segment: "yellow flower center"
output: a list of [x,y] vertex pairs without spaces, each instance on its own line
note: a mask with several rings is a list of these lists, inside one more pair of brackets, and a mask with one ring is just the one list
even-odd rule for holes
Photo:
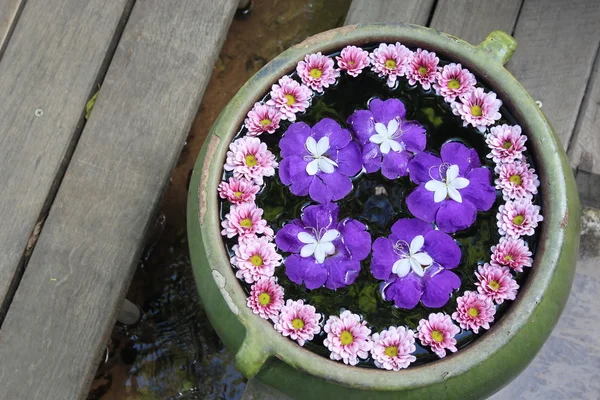
[[451,89],[457,89],[461,87],[460,83],[457,79],[453,79],[448,82],[447,87]]
[[251,228],[253,224],[252,225],[252,221],[248,218],[247,218],[240,220],[240,226],[247,228]]
[[238,198],[241,197],[242,193],[241,191],[237,191],[235,192],[234,193],[234,197]]
[[264,127],[269,125],[273,122],[269,119],[265,118],[266,119],[262,119],[259,123],[260,125]]
[[389,59],[385,61],[385,67],[389,69],[393,69],[395,68],[397,64],[395,60],[391,59]]
[[296,103],[296,97],[290,94],[287,94],[283,97],[285,97],[287,101],[286,103],[289,107],[290,106]]
[[512,219],[514,224],[519,226],[524,223],[525,219],[522,215],[518,215]]
[[436,330],[435,330],[431,332],[431,338],[438,343],[443,341],[444,338],[442,333],[440,331]]
[[509,149],[512,147],[512,143],[509,141],[505,141],[502,146],[503,148],[508,150]]
[[354,339],[353,335],[348,331],[346,330],[340,334],[340,340],[342,345],[348,345],[352,343]]
[[305,325],[303,320],[299,318],[295,318],[297,319],[292,320],[292,327],[297,330],[299,330],[303,328],[304,326]]
[[264,306],[269,305],[271,301],[271,297],[268,293],[264,292],[260,294],[258,299],[260,304]]
[[520,186],[522,182],[521,176],[519,175],[512,175],[509,179],[509,181],[515,185]]
[[349,60],[348,65],[353,66],[356,64],[354,61],[350,61]]
[[480,106],[478,105],[474,105],[470,108],[472,115],[477,117],[482,116],[482,110]]
[[422,66],[418,68],[418,72],[421,76],[425,76],[428,72],[428,68],[424,66]]
[[509,262],[507,261],[512,261],[514,260],[512,256],[510,255],[505,255],[504,257],[504,261]]
[[468,315],[472,317],[477,317],[479,315],[479,311],[476,308],[472,307],[468,309]]
[[257,165],[257,160],[255,156],[250,154],[249,154],[245,156],[245,162],[247,166],[252,167]]
[[397,346],[387,346],[384,351],[385,354],[390,357],[396,357],[398,354],[398,350]]
[[251,264],[252,264],[255,266],[259,267],[263,265],[263,260],[261,256],[257,254],[254,254],[250,259]]
[[492,290],[496,291],[498,290],[500,286],[498,282],[499,281],[493,280],[491,281],[490,281],[488,285]]
[[313,78],[317,79],[321,77],[323,72],[319,69],[318,68],[314,68],[310,70],[309,75]]

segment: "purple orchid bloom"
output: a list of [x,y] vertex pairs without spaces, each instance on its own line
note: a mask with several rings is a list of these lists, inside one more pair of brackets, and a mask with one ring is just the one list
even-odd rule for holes
[[278,247],[283,251],[293,253],[285,259],[286,273],[290,280],[298,284],[304,283],[308,289],[315,289],[324,285],[330,289],[336,289],[352,284],[360,271],[360,262],[367,257],[371,249],[371,237],[363,223],[347,218],[338,222],[339,207],[333,203],[308,206],[304,211],[301,220],[297,219],[285,225],[277,232],[275,240]]
[[373,254],[371,262],[371,271],[374,277],[385,281],[382,292],[384,299],[394,302],[397,307],[407,309],[412,309],[421,301],[426,307],[437,308],[444,306],[449,300],[451,292],[460,287],[461,281],[457,275],[449,270],[458,266],[461,258],[461,250],[454,240],[447,234],[433,228],[431,224],[418,219],[400,219],[391,227],[391,236],[377,238],[373,244]]
[[314,200],[321,203],[343,199],[352,189],[352,183],[350,177],[356,175],[362,168],[360,150],[357,144],[351,140],[351,136],[348,130],[341,127],[338,123],[331,119],[325,118],[312,127],[302,122],[292,124],[287,130],[279,143],[282,160],[279,166],[279,177],[284,184],[290,187],[291,192],[297,196],[309,195]]
[[383,175],[389,179],[395,179],[408,174],[407,170],[408,164],[414,153],[418,153],[424,150],[426,145],[425,128],[416,121],[405,121],[406,111],[404,104],[399,99],[390,99],[383,101],[376,98],[369,102],[369,110],[357,110],[347,119],[347,123],[353,132],[362,149],[362,161],[368,174],[381,170]]
[[406,201],[409,211],[416,217],[427,222],[435,222],[440,230],[451,233],[467,228],[475,222],[478,211],[486,211],[490,209],[496,200],[496,193],[494,188],[491,184],[492,173],[489,169],[482,167],[476,151],[458,142],[447,142],[441,148],[441,158],[429,153],[423,152],[416,155],[409,163],[410,179],[420,185],[407,197]]

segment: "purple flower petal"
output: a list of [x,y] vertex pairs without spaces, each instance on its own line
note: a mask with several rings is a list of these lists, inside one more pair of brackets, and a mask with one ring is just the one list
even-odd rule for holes
[[303,210],[302,223],[307,227],[314,228],[318,231],[325,229],[335,229],[334,223],[337,223],[339,208],[336,204],[332,203],[324,203],[326,204],[308,206]]
[[343,148],[349,144],[351,140],[351,136],[349,130],[342,128],[335,120],[328,118],[324,118],[315,124],[312,129],[314,139],[318,142],[323,137],[327,136],[329,139],[329,144],[331,149],[339,149]]
[[392,180],[402,176],[407,176],[407,171],[408,163],[411,157],[410,153],[404,151],[400,152],[390,151],[389,153],[383,156],[382,170],[382,174],[387,178]]
[[469,185],[460,191],[461,196],[472,203],[478,211],[486,211],[490,209],[496,200],[496,195],[495,188],[491,184],[492,175],[490,170],[486,168],[473,168],[466,177],[469,181]]
[[293,283],[300,284],[304,283],[308,289],[315,289],[321,287],[326,282],[328,275],[327,271],[324,266],[324,264],[317,264],[314,259],[311,257],[304,258],[297,254],[294,254],[285,259],[286,274]]
[[326,287],[333,290],[352,284],[358,275],[361,267],[360,261],[351,259],[347,257],[339,255],[340,256],[331,257],[327,258],[324,263],[325,267],[329,272],[329,276],[325,284]]
[[477,211],[474,205],[469,201],[463,198],[462,204],[449,199],[441,202],[441,206],[437,213],[435,221],[439,229],[444,232],[452,233],[469,227],[476,221]]
[[477,152],[471,148],[467,148],[464,144],[457,142],[446,142],[441,148],[441,157],[443,161],[452,165],[458,165],[459,169],[459,176],[465,176],[473,168],[479,167],[481,164]]
[[434,261],[446,269],[452,269],[458,266],[461,259],[461,250],[455,241],[447,234],[437,230],[432,230],[424,236],[425,242],[423,249],[426,252],[432,257]]
[[393,300],[396,306],[405,309],[412,309],[417,305],[421,297],[423,290],[423,282],[420,277],[411,272],[402,279],[397,279],[385,287],[384,292],[385,299],[389,300]]
[[362,154],[362,161],[364,166],[367,173],[372,173],[378,171],[380,168],[382,155],[380,151],[379,145],[372,143],[368,143],[363,147]]
[[415,217],[427,222],[434,222],[436,219],[436,215],[441,206],[445,202],[437,203],[434,202],[434,193],[425,189],[425,184],[421,184],[405,199],[409,210]]
[[326,185],[318,174],[312,181],[309,188],[309,194],[312,199],[320,203],[326,203],[332,201],[332,193],[328,189]]
[[422,152],[415,155],[409,163],[408,169],[409,167],[410,179],[415,183],[425,183],[433,179],[441,180],[439,173],[439,167],[443,161],[440,158],[426,152]]
[[375,133],[375,123],[373,115],[371,111],[367,110],[357,110],[346,120],[347,124],[353,131],[358,142],[363,145],[369,142],[369,137]]
[[[335,201],[339,200],[343,198],[351,192],[352,188],[352,182],[350,178],[336,171],[330,174],[320,173],[319,172],[318,177],[322,180],[325,186],[325,190],[328,192],[327,196],[329,200]],[[311,192],[311,196],[314,200],[318,200]],[[310,189],[312,191],[312,184]]]
[[366,230],[366,226],[358,221],[350,219],[344,219],[339,223],[337,228],[340,233],[344,247],[348,249],[352,256],[352,259],[360,261],[367,257],[371,250],[371,236]]
[[401,129],[404,131],[401,138],[405,145],[407,150],[414,153],[422,152],[426,148],[426,143],[425,128],[421,125],[415,122],[411,121],[403,121]]
[[281,157],[284,158],[296,155],[302,155],[306,154],[305,146],[306,140],[311,134],[311,130],[310,126],[302,122],[298,122],[289,126],[279,143],[279,146],[281,150]]
[[331,155],[332,158],[338,165],[337,171],[342,174],[349,176],[353,176],[360,172],[362,168],[362,156],[359,147],[356,143],[352,142],[345,147],[339,150],[332,152]]
[[419,235],[424,236],[433,231],[433,227],[431,224],[419,219],[413,218],[403,218],[394,223],[391,229],[392,234],[389,238],[395,241],[399,240],[406,241],[409,245],[413,238]]
[[[437,308],[444,306],[449,301],[452,291],[458,289],[461,284],[460,278],[452,272],[443,269],[431,276],[425,275],[426,282],[421,301],[426,307]],[[430,269],[435,267],[431,266]]]
[[404,119],[406,115],[406,110],[404,104],[400,100],[396,99],[390,99],[383,101],[377,98],[375,98],[369,102],[369,108],[373,114],[374,118],[376,122],[381,123],[387,126],[388,122],[393,119]]
[[310,185],[315,176],[309,176],[306,170],[306,163],[300,156],[292,156],[282,160],[279,167],[279,176],[282,182],[286,185],[291,185],[290,189],[293,194],[297,196],[304,196],[308,194]]
[[276,244],[282,251],[294,253],[300,252],[300,251],[304,244],[297,239],[298,233],[305,231],[304,227],[299,220],[295,220],[285,225],[277,232],[275,239]]
[[386,238],[380,237],[373,242],[372,248],[373,252],[371,260],[371,271],[373,276],[377,279],[384,280],[388,280],[392,272],[393,265],[400,257],[393,251],[393,242]]

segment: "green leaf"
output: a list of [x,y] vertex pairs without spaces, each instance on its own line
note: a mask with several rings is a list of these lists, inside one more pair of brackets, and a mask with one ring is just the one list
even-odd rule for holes
[[88,120],[90,116],[96,100],[99,93],[99,89],[98,89],[87,103],[86,106],[85,119]]

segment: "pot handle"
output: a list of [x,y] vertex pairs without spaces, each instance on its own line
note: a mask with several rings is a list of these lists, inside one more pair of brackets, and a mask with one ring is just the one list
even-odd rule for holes
[[507,63],[513,54],[517,46],[517,42],[511,35],[499,30],[495,30],[490,33],[483,42],[476,46],[479,50],[482,53],[487,57],[503,65]]
[[250,379],[258,373],[267,359],[271,354],[270,350],[265,347],[264,339],[261,339],[261,334],[253,324],[246,324],[246,335],[242,343],[235,356],[235,366],[246,378]]

